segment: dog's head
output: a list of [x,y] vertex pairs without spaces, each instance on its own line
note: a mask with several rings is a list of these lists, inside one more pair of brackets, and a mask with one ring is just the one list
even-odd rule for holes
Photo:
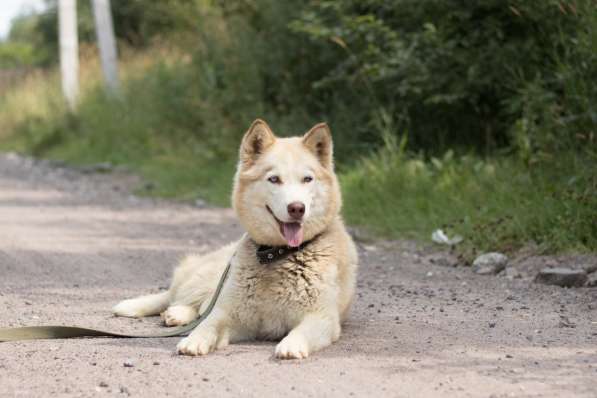
[[257,119],[251,126],[242,139],[238,166],[233,191],[233,206],[242,225],[253,240],[260,244],[275,246],[287,245],[295,247],[321,233],[338,214],[341,206],[341,199],[338,182],[334,172],[332,153],[332,140],[331,133],[327,125],[323,123],[316,125],[302,137],[278,138],[264,121]]

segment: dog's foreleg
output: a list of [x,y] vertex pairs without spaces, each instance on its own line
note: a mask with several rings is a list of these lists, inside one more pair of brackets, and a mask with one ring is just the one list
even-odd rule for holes
[[338,313],[312,313],[306,315],[303,319],[275,348],[275,357],[283,359],[300,359],[308,357],[310,353],[314,352],[327,346],[338,339],[340,335],[340,326]]

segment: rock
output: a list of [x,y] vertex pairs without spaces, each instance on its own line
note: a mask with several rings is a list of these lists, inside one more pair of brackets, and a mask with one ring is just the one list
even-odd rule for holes
[[593,273],[589,275],[585,284],[586,287],[597,287],[597,273]]
[[426,260],[430,263],[436,265],[448,267],[458,267],[459,260],[455,256],[445,253],[436,253],[425,257],[424,260]]
[[374,236],[363,229],[360,228],[350,227],[349,226],[348,231],[349,233],[353,238],[356,242],[365,243],[370,243],[375,241],[375,240]]
[[594,264],[586,264],[582,266],[583,270],[588,274],[595,273],[597,270],[597,263],[592,263]]
[[558,324],[559,327],[562,328],[575,328],[576,326],[576,324],[570,321],[568,317],[564,316],[560,316],[560,320]]
[[583,270],[576,270],[557,267],[559,268],[545,268],[540,271],[535,278],[535,282],[551,285],[555,285],[563,287],[579,287],[584,285],[588,278],[586,272]]
[[129,360],[126,360],[123,364],[124,367],[128,367],[130,368],[134,367],[134,365],[133,361]]
[[523,278],[522,277],[522,274],[514,267],[507,267],[505,270],[505,277],[510,280]]
[[101,162],[103,163],[98,163],[89,165],[85,165],[78,167],[78,171],[84,174],[103,173],[107,173],[112,171],[114,167],[113,166],[110,162]]
[[476,258],[473,263],[473,269],[475,273],[482,275],[494,275],[505,269],[508,262],[508,257],[503,254],[494,252],[483,254]]

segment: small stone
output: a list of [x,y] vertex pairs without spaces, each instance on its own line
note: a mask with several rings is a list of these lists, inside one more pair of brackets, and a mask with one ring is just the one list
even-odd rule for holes
[[156,361],[154,361],[153,364],[155,366],[160,365],[160,362]]
[[134,363],[130,360],[126,360],[123,364],[124,367],[128,367],[130,368],[134,367]]
[[507,267],[505,270],[505,277],[510,280],[523,278],[522,277],[522,274],[514,267]]
[[494,328],[496,326],[496,322],[490,322],[489,324],[489,328]]
[[113,166],[111,163],[107,162],[103,162],[101,163],[92,164],[90,165],[86,165],[78,167],[79,172],[84,173],[82,174],[103,173],[107,173],[112,171],[113,170]]
[[588,276],[587,281],[585,284],[586,287],[593,287],[591,288],[597,287],[597,273],[593,273]]
[[459,260],[454,256],[449,254],[441,253],[436,254],[432,254],[424,258],[432,264],[447,267],[457,267]]
[[105,381],[102,381],[99,383],[99,387],[106,388],[108,387],[108,385]]
[[558,324],[559,327],[562,328],[575,328],[576,326],[576,324],[575,324],[569,320],[569,318],[565,316],[560,316],[560,320]]
[[503,254],[494,252],[483,254],[476,258],[473,263],[473,269],[475,273],[482,275],[494,275],[505,269],[508,262],[508,257]]
[[579,287],[584,285],[588,278],[586,272],[583,270],[576,270],[558,267],[556,268],[545,268],[540,271],[535,278],[535,282],[551,285],[555,285],[563,287]]
[[204,378],[203,376],[202,381],[207,382],[209,381],[209,378],[205,377]]
[[590,264],[586,264],[582,266],[582,269],[588,274],[589,274],[597,272],[597,263],[594,263]]
[[127,396],[131,394],[130,393],[127,387],[121,386],[120,389],[120,393],[127,395]]
[[512,355],[508,354],[506,354],[505,357],[509,359],[512,359],[514,357]]

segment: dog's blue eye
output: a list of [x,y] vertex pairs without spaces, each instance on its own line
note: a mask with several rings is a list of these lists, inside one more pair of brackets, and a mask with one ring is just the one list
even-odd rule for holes
[[314,178],[310,176],[306,176],[303,178],[303,182],[306,183],[308,183],[312,181],[313,179]]
[[268,179],[269,182],[275,184],[279,184],[281,182],[279,177],[277,176],[270,176]]

